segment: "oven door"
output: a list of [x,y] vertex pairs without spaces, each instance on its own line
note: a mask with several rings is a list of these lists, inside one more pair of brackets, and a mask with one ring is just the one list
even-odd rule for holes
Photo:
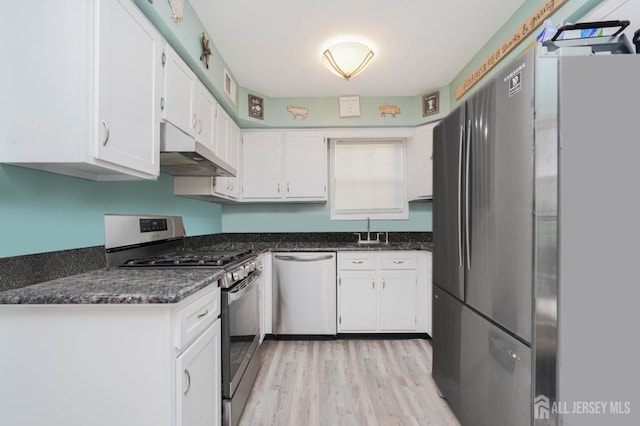
[[245,370],[259,343],[260,333],[260,301],[259,278],[261,274],[261,270],[256,270],[241,282],[222,293],[222,389],[224,398],[232,398]]

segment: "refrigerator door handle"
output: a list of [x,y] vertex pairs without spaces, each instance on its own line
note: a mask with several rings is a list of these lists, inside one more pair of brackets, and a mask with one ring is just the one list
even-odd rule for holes
[[466,141],[466,151],[465,192],[465,241],[466,263],[467,270],[471,270],[470,249],[470,178],[470,167],[471,145],[471,120],[468,120],[467,124]]
[[463,157],[463,145],[464,125],[460,125],[459,134],[459,144],[458,179],[457,215],[458,223],[458,253],[459,267],[463,267],[463,243],[462,220],[462,179]]

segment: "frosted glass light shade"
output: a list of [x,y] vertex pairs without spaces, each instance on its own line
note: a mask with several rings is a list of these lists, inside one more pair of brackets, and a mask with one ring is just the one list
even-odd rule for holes
[[331,46],[323,52],[323,58],[327,67],[335,74],[344,78],[348,81],[352,77],[364,70],[374,56],[373,51],[367,46],[361,43],[355,42],[345,42]]

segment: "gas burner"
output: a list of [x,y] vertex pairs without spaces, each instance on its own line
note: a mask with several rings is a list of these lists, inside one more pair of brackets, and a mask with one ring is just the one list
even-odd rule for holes
[[224,267],[243,260],[253,255],[250,250],[236,252],[188,252],[154,256],[137,259],[129,259],[120,266],[124,267],[213,267],[217,268]]

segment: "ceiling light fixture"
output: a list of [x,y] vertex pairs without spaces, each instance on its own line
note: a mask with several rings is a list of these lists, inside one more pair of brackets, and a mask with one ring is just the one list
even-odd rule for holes
[[334,73],[348,80],[359,73],[364,70],[374,56],[373,51],[367,45],[357,42],[343,42],[330,47],[323,52],[323,57],[326,61],[327,67]]

